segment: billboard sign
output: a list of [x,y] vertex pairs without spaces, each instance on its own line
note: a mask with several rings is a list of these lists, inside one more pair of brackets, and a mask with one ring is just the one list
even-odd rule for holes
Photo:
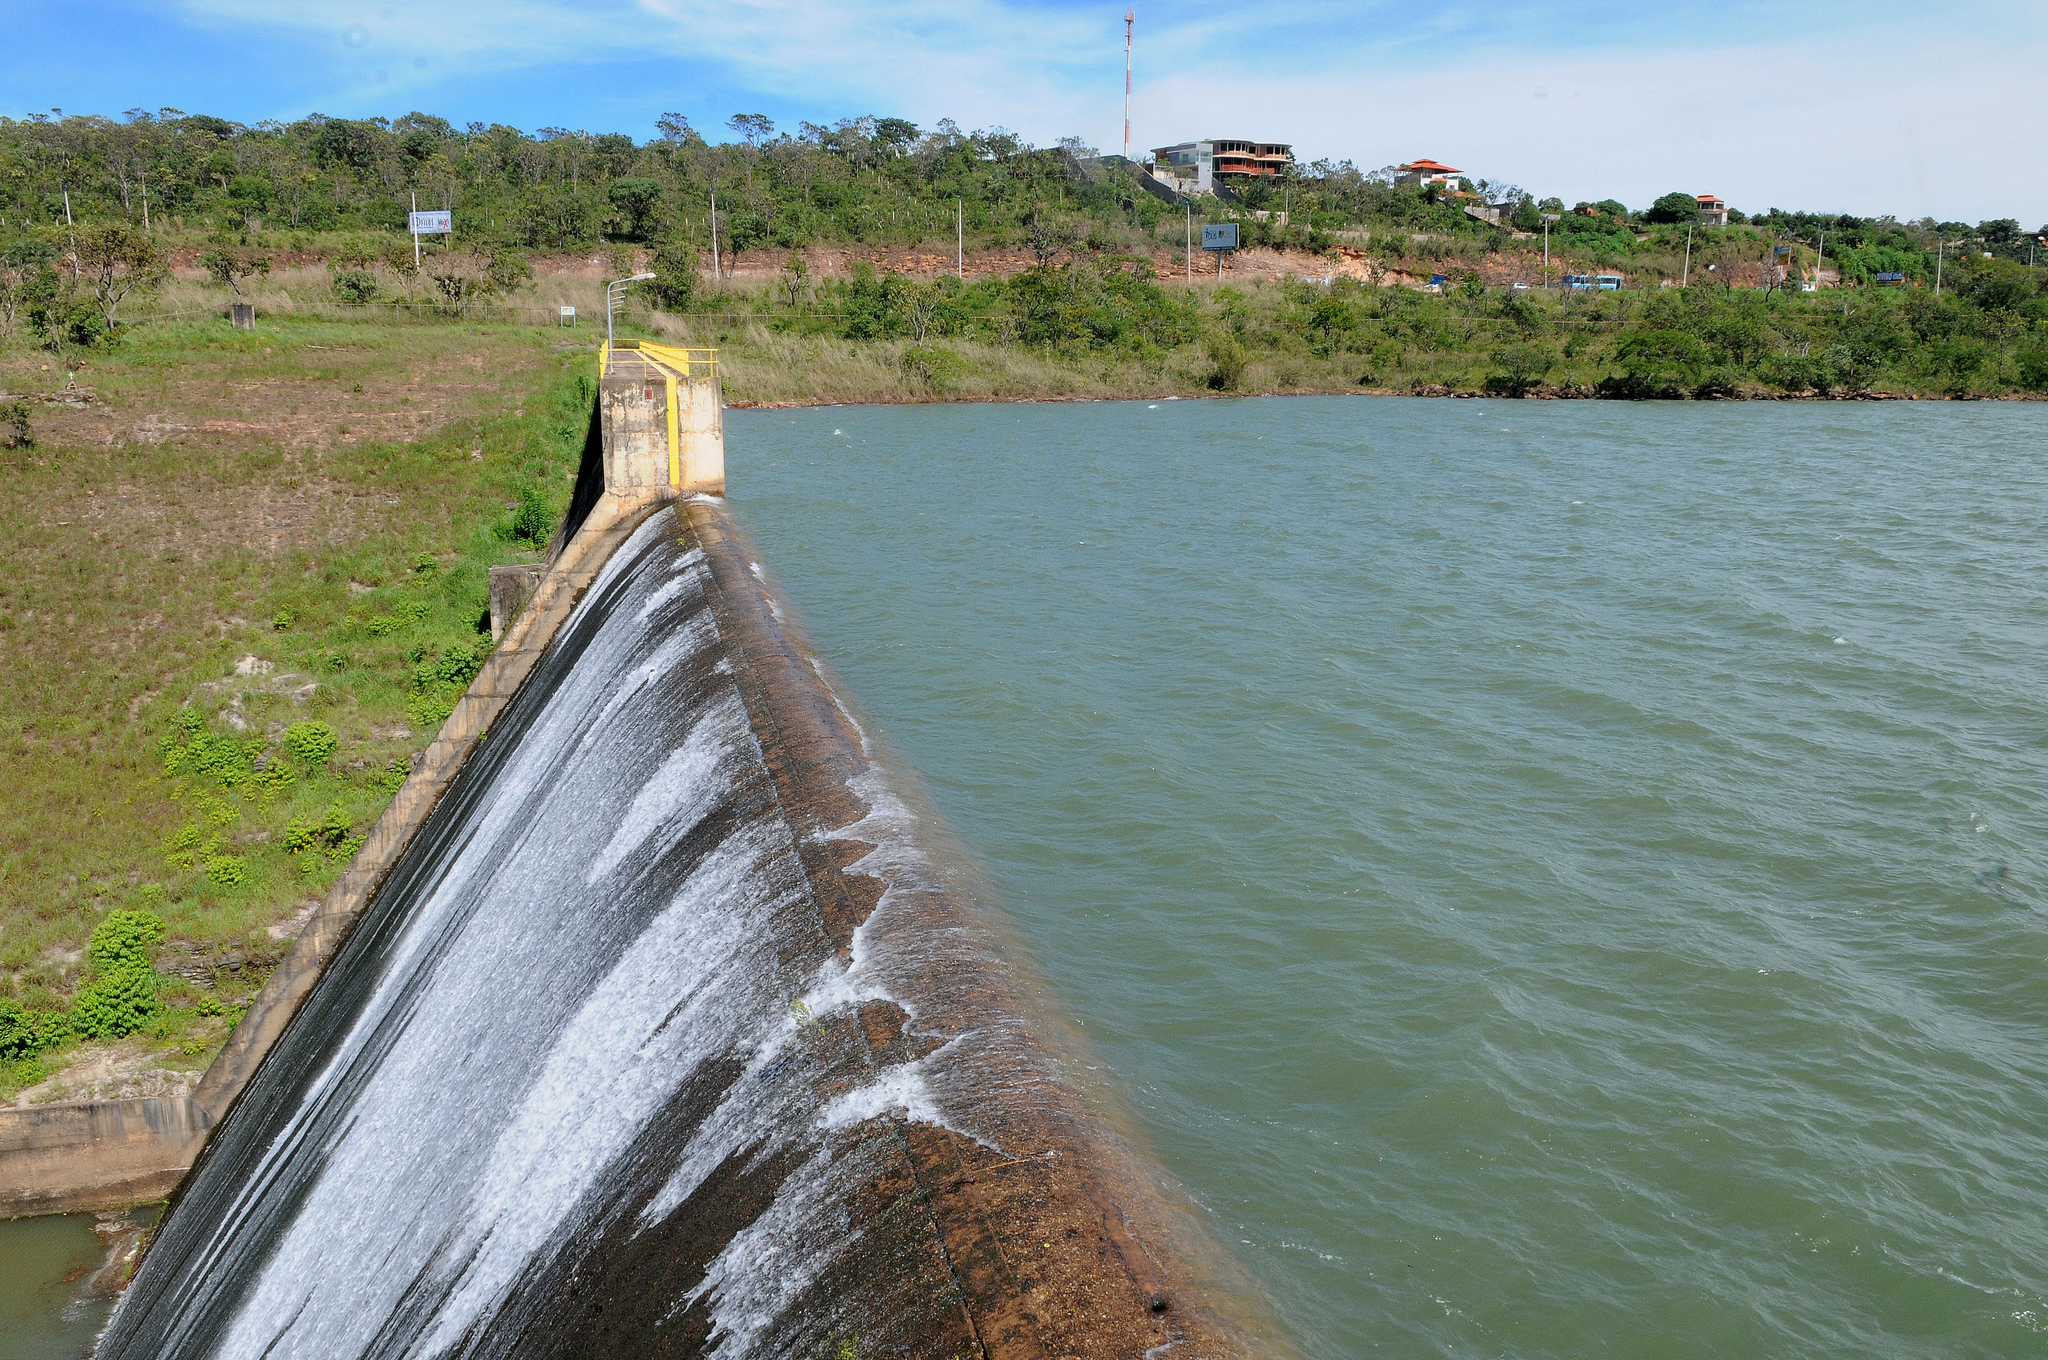
[[1202,249],[1211,251],[1234,250],[1239,248],[1239,225],[1234,223],[1205,224],[1202,229]]
[[452,213],[448,211],[434,211],[422,212],[417,211],[409,213],[409,231],[415,235],[438,234],[452,234]]

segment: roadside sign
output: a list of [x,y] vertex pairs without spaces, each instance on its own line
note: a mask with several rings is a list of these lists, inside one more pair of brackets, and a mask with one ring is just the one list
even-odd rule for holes
[[413,212],[409,213],[409,232],[414,235],[437,234],[452,234],[452,212],[444,211]]
[[1876,281],[1882,283],[1903,283],[1905,276],[1902,271],[1894,271],[1890,272],[1879,272],[1874,275]]
[[563,305],[558,308],[558,326],[572,326],[576,324],[577,310],[574,306]]
[[1211,251],[1232,250],[1239,249],[1239,224],[1234,223],[1205,224],[1202,229],[1202,249]]

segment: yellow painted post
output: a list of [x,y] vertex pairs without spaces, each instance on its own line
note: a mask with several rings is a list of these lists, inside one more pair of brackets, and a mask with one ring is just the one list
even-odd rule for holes
[[665,372],[666,407],[669,471],[671,489],[680,491],[682,482],[679,425],[679,400],[676,376],[671,372]]

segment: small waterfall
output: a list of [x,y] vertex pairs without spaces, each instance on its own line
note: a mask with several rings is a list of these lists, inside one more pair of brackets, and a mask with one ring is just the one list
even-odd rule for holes
[[[861,1354],[976,1354],[976,1297],[1028,1293],[1038,1280],[979,1266],[1003,1184],[962,1208],[983,1165],[1013,1179],[1084,1175],[1091,1162],[1058,1093],[1057,1071],[1004,1003],[989,942],[945,911],[896,804],[870,766],[843,772],[856,813],[832,829],[794,818],[750,715],[742,664],[719,626],[712,568],[673,508],[652,516],[614,557],[430,819],[195,1168],[100,1345],[105,1358],[600,1355],[826,1356],[853,1341]],[[1182,1335],[1148,1281],[1119,1279],[1117,1298],[1151,1345]],[[1132,1251],[1100,1205],[1082,1214],[1091,1250],[1146,1277],[1165,1248]],[[819,899],[820,865],[873,888],[862,902]],[[1049,1328],[1027,1305],[1005,1326]]]

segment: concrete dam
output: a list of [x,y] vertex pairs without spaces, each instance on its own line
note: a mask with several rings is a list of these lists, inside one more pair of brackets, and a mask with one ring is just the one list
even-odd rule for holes
[[[724,1356],[801,1357],[1215,1357],[1277,1352],[1255,1295],[1166,1176],[1121,1133],[1112,1098],[1080,1081],[1070,1032],[1039,1010],[1017,947],[841,704],[723,508],[724,453],[712,356],[651,346],[606,351],[584,472],[548,567],[493,582],[511,621],[498,654],[181,1115],[164,1123],[155,1160],[204,1143],[99,1347],[102,1357]],[[120,1121],[103,1110],[66,1116],[75,1135]]]

